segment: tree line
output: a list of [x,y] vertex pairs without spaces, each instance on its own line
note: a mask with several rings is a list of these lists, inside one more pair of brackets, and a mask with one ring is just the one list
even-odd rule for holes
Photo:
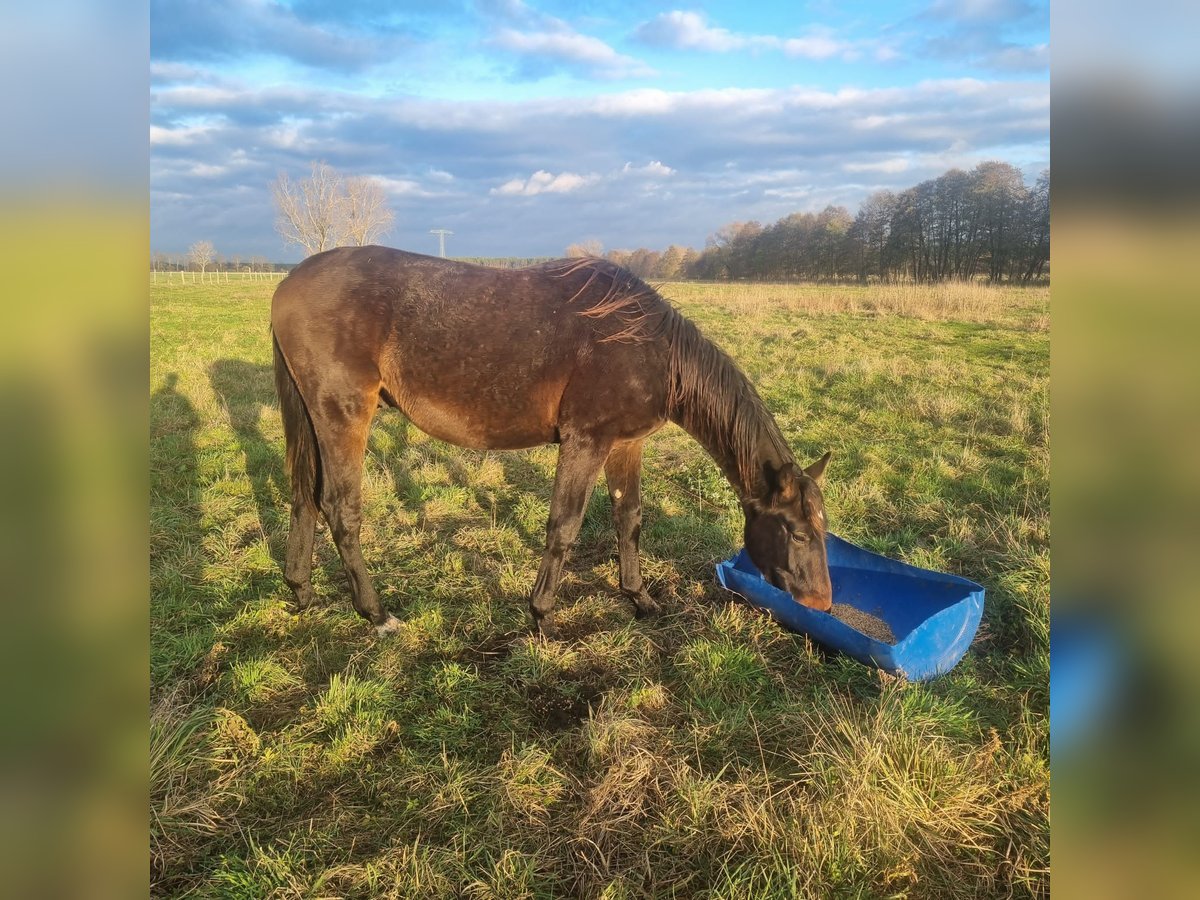
[[1028,283],[1046,278],[1049,260],[1049,171],[1044,171],[1032,187],[1027,187],[1019,169],[1007,163],[988,161],[968,172],[956,169],[897,193],[885,190],[869,195],[854,216],[843,206],[829,206],[817,213],[794,213],[766,227],[755,221],[730,223],[711,235],[703,252],[673,244],[664,251],[644,249],[603,251],[595,240],[568,246],[567,256],[601,255],[647,279],[814,281],[936,281],[982,277],[994,282]]
[[198,241],[191,245],[185,253],[151,252],[151,270],[155,272],[214,272],[269,273],[285,271],[294,264],[272,262],[262,255],[245,256],[238,254],[226,256],[217,252],[211,241]]

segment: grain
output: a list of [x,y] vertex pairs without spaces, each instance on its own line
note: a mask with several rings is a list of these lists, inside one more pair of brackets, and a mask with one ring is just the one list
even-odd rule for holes
[[894,644],[896,639],[891,629],[886,622],[879,618],[864,612],[849,604],[833,604],[830,613],[849,626],[874,639],[889,644]]

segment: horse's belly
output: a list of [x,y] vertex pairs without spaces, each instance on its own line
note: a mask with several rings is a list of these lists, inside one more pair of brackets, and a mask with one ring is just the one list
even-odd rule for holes
[[552,418],[525,407],[522,403],[512,403],[503,410],[487,409],[471,403],[454,403],[444,400],[425,397],[410,397],[399,403],[400,410],[420,429],[431,436],[459,446],[476,449],[522,449],[546,444],[555,440],[556,431]]

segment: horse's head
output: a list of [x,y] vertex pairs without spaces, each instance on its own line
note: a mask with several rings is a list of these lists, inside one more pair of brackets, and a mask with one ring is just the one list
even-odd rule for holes
[[767,486],[764,496],[747,501],[744,505],[746,519],[744,543],[751,560],[770,583],[787,592],[801,604],[824,612],[832,607],[832,591],[824,541],[826,529],[823,496],[819,485],[830,454],[826,453],[821,459],[803,470],[788,462],[776,469],[767,464],[765,472]]

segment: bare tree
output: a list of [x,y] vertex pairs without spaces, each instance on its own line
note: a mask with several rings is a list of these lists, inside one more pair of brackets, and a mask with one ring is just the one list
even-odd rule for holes
[[599,257],[603,255],[603,244],[595,238],[571,244],[566,248],[565,255],[570,258]]
[[199,241],[190,246],[188,253],[188,257],[191,264],[196,266],[200,271],[202,279],[209,264],[211,264],[215,258],[215,250],[211,241]]
[[341,178],[333,168],[322,162],[313,162],[310,177],[293,184],[286,173],[281,172],[273,188],[274,200],[277,208],[276,229],[285,241],[302,246],[307,256],[338,246],[342,231],[343,186]]
[[348,242],[360,246],[372,243],[379,237],[386,233],[394,219],[392,211],[387,207],[385,193],[380,183],[368,177],[358,176],[345,179],[342,213],[344,235]]
[[276,229],[287,242],[300,245],[309,256],[344,244],[367,245],[385,233],[395,217],[388,207],[383,187],[375,180],[364,176],[345,178],[324,162],[313,162],[310,177],[294,183],[282,171],[272,189],[277,212]]

